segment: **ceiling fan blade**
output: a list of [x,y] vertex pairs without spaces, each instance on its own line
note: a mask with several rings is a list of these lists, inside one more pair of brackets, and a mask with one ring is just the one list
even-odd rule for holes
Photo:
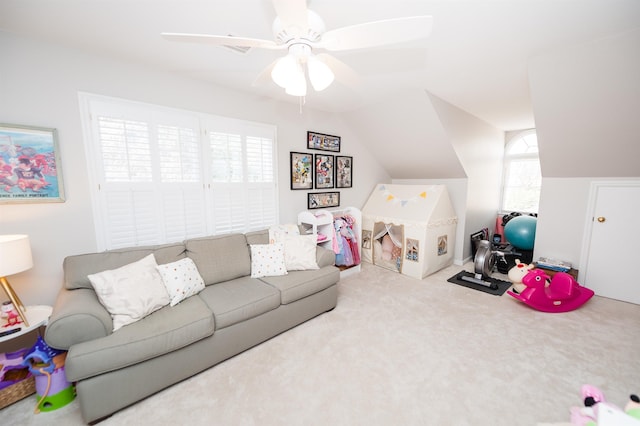
[[270,40],[241,37],[200,34],[176,33],[161,33],[162,37],[170,41],[187,42],[210,44],[224,46],[255,47],[275,50],[280,49],[285,49],[286,45],[280,45]]
[[317,46],[330,51],[338,51],[359,49],[382,46],[413,41],[426,38],[430,35],[432,27],[432,16],[415,16],[413,17],[399,18],[365,23],[331,30],[326,32]]
[[360,81],[360,77],[355,70],[343,62],[333,56],[326,53],[321,53],[316,55],[317,59],[325,63],[333,72],[337,81],[349,87],[353,88],[359,85]]
[[271,81],[272,81],[271,74],[274,67],[279,60],[277,59],[271,63],[266,67],[262,70],[252,83],[252,86],[261,86]]
[[282,26],[288,33],[298,37],[307,33],[309,27],[306,0],[272,0],[275,11],[282,24]]

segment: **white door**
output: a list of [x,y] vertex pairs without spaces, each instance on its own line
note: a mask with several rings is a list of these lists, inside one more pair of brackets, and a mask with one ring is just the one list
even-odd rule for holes
[[592,187],[591,202],[592,221],[587,223],[585,245],[588,251],[587,255],[582,257],[581,273],[582,285],[594,290],[597,295],[633,303],[640,304],[640,280],[637,266],[640,261],[640,182],[597,183]]

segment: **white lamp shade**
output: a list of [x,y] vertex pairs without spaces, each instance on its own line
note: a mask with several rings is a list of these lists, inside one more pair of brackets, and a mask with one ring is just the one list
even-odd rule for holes
[[271,76],[274,82],[278,85],[283,88],[287,88],[290,80],[296,72],[297,65],[296,60],[293,55],[289,54],[278,60],[271,72]]
[[311,55],[308,59],[307,65],[308,69],[309,79],[315,91],[321,91],[328,87],[332,83],[334,79],[334,74],[329,67],[315,56]]
[[285,92],[290,95],[295,96],[301,97],[306,96],[307,90],[307,86],[304,71],[301,65],[297,64],[295,72],[291,76],[287,84]]
[[0,235],[0,277],[5,277],[25,271],[33,267],[33,262],[28,235]]

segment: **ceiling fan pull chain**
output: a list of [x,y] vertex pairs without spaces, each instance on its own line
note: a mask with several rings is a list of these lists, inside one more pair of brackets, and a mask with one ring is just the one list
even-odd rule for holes
[[299,99],[299,112],[301,116],[303,112],[303,107],[306,102],[306,96],[300,96]]

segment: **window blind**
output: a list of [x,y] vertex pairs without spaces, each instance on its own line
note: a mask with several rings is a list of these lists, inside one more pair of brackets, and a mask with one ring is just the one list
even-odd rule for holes
[[265,125],[114,99],[85,95],[80,97],[84,107],[83,119],[85,123],[88,167],[94,189],[92,198],[99,249],[108,249],[175,242],[199,236],[264,229],[277,222],[277,203],[275,149],[275,126]]

